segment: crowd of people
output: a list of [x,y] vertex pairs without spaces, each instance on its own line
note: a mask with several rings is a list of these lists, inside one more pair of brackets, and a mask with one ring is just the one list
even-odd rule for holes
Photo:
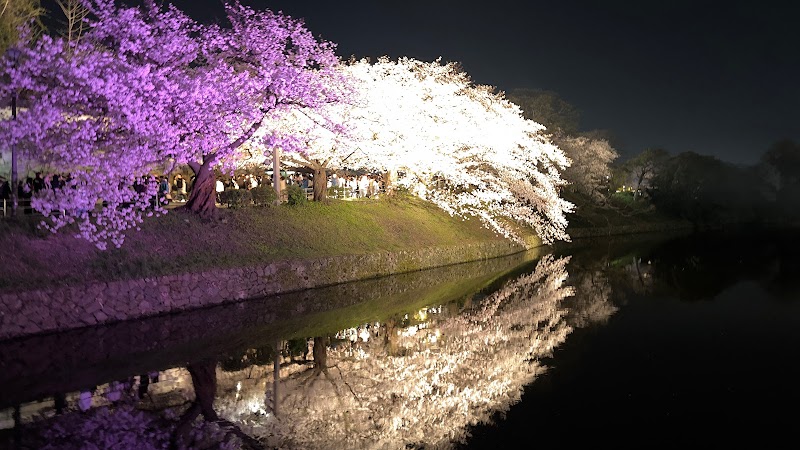
[[[334,198],[347,199],[376,198],[385,188],[383,176],[375,174],[343,174],[333,173],[327,178],[328,196]],[[164,204],[188,202],[195,176],[189,176],[182,173],[177,173],[171,176],[167,175],[156,176],[152,174],[143,176],[134,183],[134,189],[138,192],[143,192],[147,183],[158,182],[158,197],[164,200]],[[28,176],[18,181],[17,196],[21,204],[25,204],[28,213],[30,199],[43,189],[58,189],[69,183],[72,177],[66,174],[36,172],[33,177]],[[252,171],[230,176],[218,174],[216,180],[217,201],[222,204],[220,195],[228,189],[251,189],[261,186],[273,187],[272,173]],[[307,195],[311,197],[313,190],[313,174],[299,171],[288,172],[282,171],[280,176],[281,190],[284,196],[290,186],[297,186],[306,191]],[[0,175],[0,201],[11,199],[11,187],[9,181]]]
[[[21,207],[24,214],[32,214],[33,211],[30,204],[31,198],[41,191],[49,189],[58,189],[67,185],[72,179],[70,174],[65,174],[36,172],[33,177],[28,176],[19,180],[16,187],[18,203]],[[6,216],[8,208],[7,202],[11,199],[12,189],[10,181],[6,178],[0,175],[0,206],[2,206],[2,214]]]
[[[29,176],[24,179],[20,179],[17,184],[17,195],[18,199],[29,199],[38,192],[45,189],[57,189],[68,184],[71,180],[71,176],[68,174],[48,173],[36,172],[33,178]],[[0,175],[0,199],[7,200],[11,198],[11,189],[10,182],[4,177]]]
[[[345,175],[340,177],[336,172],[327,178],[327,186],[329,190],[329,196],[335,198],[375,198],[381,192],[385,192],[385,185],[382,177],[376,174]],[[246,173],[241,175],[232,177],[217,177],[216,184],[216,189],[218,200],[221,193],[229,189],[251,189],[261,186],[267,186],[273,189],[273,179],[271,174],[266,173],[262,175],[250,173]],[[282,172],[280,178],[280,189],[284,194],[289,186],[297,186],[306,191],[307,195],[312,195],[314,178],[312,174],[297,171],[290,174]]]
[[343,194],[345,198],[373,198],[385,191],[385,185],[383,177],[375,174],[362,174],[359,176],[351,175],[340,177],[335,173],[329,177],[328,183],[328,187],[340,190]]

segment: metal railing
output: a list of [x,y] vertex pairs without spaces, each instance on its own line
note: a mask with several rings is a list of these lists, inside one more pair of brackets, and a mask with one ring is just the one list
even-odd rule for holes
[[[32,207],[30,198],[23,199],[19,198],[17,202],[17,214],[31,216],[29,215],[44,216],[43,214]],[[2,218],[11,217],[13,207],[11,199],[1,199],[2,207]],[[66,211],[62,209],[60,210],[54,210],[51,212],[55,215],[65,215]]]
[[[42,215],[31,207],[31,200],[19,198],[17,202],[17,210],[18,214],[28,214],[26,215],[35,214]],[[9,199],[2,199],[2,217],[9,217],[12,212],[12,201]]]

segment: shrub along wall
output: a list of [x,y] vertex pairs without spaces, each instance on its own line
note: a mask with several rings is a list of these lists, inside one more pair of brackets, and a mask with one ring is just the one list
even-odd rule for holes
[[43,333],[54,332],[200,308],[208,306],[354,281],[507,255],[525,250],[522,246],[506,241],[493,241],[448,247],[437,247],[424,249],[339,256],[310,260],[286,260],[255,267],[209,270],[201,272],[141,279],[103,282],[86,285],[26,291],[0,295],[0,340]]

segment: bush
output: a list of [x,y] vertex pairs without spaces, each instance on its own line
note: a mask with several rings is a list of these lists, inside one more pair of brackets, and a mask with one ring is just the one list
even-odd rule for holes
[[330,187],[328,190],[328,197],[340,199],[346,197],[346,188],[344,187]]
[[611,203],[622,206],[631,206],[634,201],[634,196],[633,192],[626,191],[624,192],[617,192],[613,193],[610,197]]
[[275,204],[276,196],[274,189],[272,187],[264,186],[260,186],[253,188],[249,191],[251,194],[253,202],[256,206],[270,206]]
[[287,203],[290,205],[305,205],[308,201],[305,190],[299,186],[295,185],[290,185],[287,189],[287,193],[288,199]]
[[252,205],[252,196],[249,190],[241,189],[227,189],[220,194],[221,203],[226,204],[230,208],[238,208]]

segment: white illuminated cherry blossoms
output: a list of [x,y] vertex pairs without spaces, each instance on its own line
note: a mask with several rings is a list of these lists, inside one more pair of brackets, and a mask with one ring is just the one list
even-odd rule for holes
[[544,243],[569,239],[565,231],[567,224],[565,215],[573,206],[559,196],[559,189],[564,183],[559,172],[570,164],[562,151],[545,138],[542,126],[523,117],[520,109],[491,87],[474,84],[456,64],[426,63],[407,58],[396,61],[382,58],[373,64],[363,60],[351,64],[347,70],[364,85],[364,113],[357,132],[362,138],[360,144],[367,154],[380,159],[400,174],[398,182],[452,214],[478,217],[488,226],[508,237],[519,240],[513,224],[517,222],[532,227]]
[[[546,138],[543,126],[523,117],[520,109],[491,87],[474,84],[455,63],[425,62],[403,57],[395,62],[384,56],[374,62],[359,60],[339,67],[353,80],[357,92],[350,101],[325,106],[298,120],[306,130],[305,139],[293,149],[308,160],[324,161],[332,168],[348,167],[397,172],[397,184],[434,203],[452,215],[475,216],[490,228],[512,239],[520,240],[514,225],[521,224],[532,227],[544,243],[568,239],[566,214],[573,206],[559,196],[559,190],[565,183],[560,174],[570,163],[560,149]],[[323,125],[322,117],[337,117],[346,127],[346,133],[335,134]],[[317,120],[313,114],[323,112]]]

